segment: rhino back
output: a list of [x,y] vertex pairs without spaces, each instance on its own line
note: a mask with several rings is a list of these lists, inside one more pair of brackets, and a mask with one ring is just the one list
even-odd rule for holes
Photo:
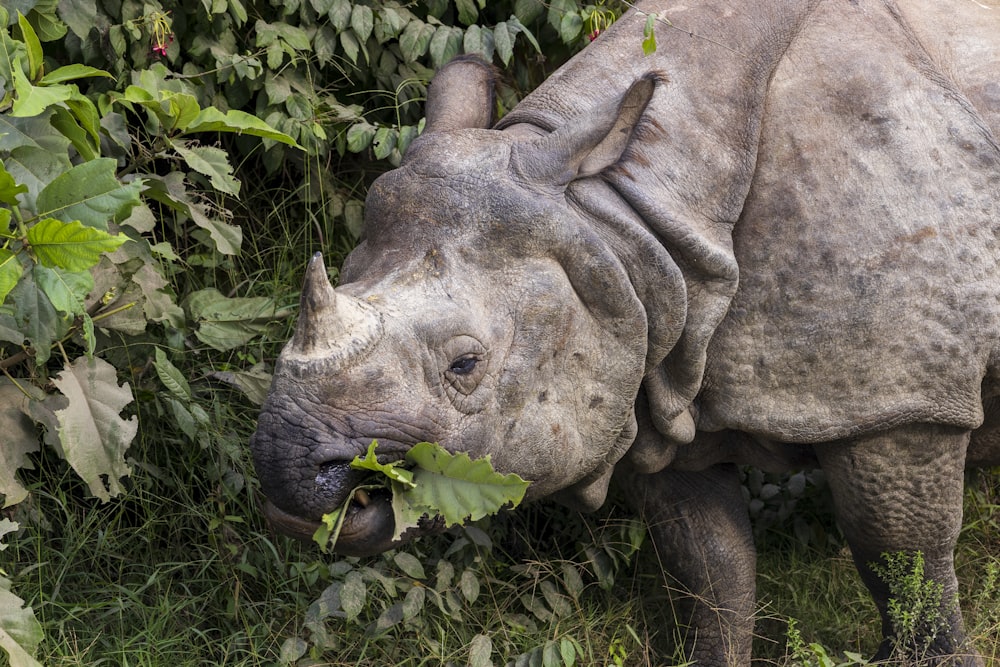
[[[983,115],[892,11],[879,2],[822,3],[777,68],[767,99],[754,182],[734,234],[734,251],[740,267],[740,287],[711,344],[705,386],[700,399],[702,429],[735,428],[786,441],[817,442],[919,420],[975,428],[983,421],[982,388],[992,391],[1000,329],[1000,269],[996,236],[1000,233],[1000,149]],[[1000,63],[1000,30],[994,34],[986,63]]]

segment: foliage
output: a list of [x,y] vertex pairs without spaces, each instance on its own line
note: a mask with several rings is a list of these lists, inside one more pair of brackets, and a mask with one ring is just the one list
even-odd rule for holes
[[358,490],[388,489],[391,493],[395,525],[393,539],[398,540],[408,529],[417,527],[423,516],[440,517],[444,527],[453,527],[494,514],[506,506],[515,507],[522,501],[529,483],[513,473],[505,475],[494,471],[489,457],[473,460],[466,452],[451,453],[436,443],[420,442],[406,452],[404,459],[384,464],[379,462],[376,455],[377,441],[372,441],[364,457],[358,456],[351,463],[352,468],[374,473],[349,495],[344,506],[324,516],[314,539],[323,548],[334,547],[347,507]]
[[887,553],[882,555],[881,562],[870,564],[871,569],[888,587],[890,596],[886,613],[891,624],[895,649],[902,655],[911,656],[919,662],[942,633],[947,633],[950,628],[947,616],[958,604],[958,599],[945,600],[943,594],[943,584],[925,577],[923,554],[918,551],[914,553]]
[[[270,265],[256,238],[267,236],[258,213],[235,199],[246,194],[244,182],[279,191],[319,232],[315,242],[346,252],[359,230],[367,174],[394,165],[421,128],[421,102],[432,70],[460,52],[474,52],[512,69],[500,103],[506,109],[584,42],[580,30],[599,8],[567,0],[547,6],[533,0],[487,4],[479,0],[374,3],[331,0],[280,3],[238,0],[124,0],[120,2],[23,0],[0,7],[0,373],[0,424],[7,432],[0,450],[0,498],[8,510],[30,500],[24,477],[47,448],[74,468],[89,494],[104,502],[128,492],[128,478],[141,464],[129,452],[146,428],[159,433],[166,420],[187,439],[208,448],[219,418],[203,408],[198,394],[207,382],[225,382],[259,401],[269,378],[261,360],[271,357],[286,331],[296,281],[261,280]],[[153,417],[139,418],[142,401],[154,405]],[[239,263],[248,241],[258,256]],[[301,234],[296,230],[275,241],[279,248]],[[539,39],[548,41],[544,60]],[[613,16],[600,2],[601,16]]]

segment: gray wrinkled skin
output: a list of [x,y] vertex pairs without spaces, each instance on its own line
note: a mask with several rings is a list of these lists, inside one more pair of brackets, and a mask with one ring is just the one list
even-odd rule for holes
[[[348,501],[361,477],[346,464],[377,438],[383,460],[398,458],[419,440],[491,458],[496,468],[532,480],[528,498],[552,497],[579,509],[599,508],[614,477],[647,521],[666,571],[692,594],[684,618],[691,658],[705,665],[749,665],[756,559],[735,465],[750,464],[770,470],[822,465],[830,480],[838,516],[862,576],[884,616],[889,592],[868,567],[886,552],[923,551],[928,576],[943,584],[946,602],[957,592],[952,553],[961,524],[962,476],[967,465],[1000,464],[997,376],[1000,335],[1000,4],[995,0],[777,0],[760,2],[642,3],[693,35],[658,27],[659,51],[641,55],[642,15],[628,14],[493,126],[492,70],[473,60],[459,60],[440,71],[429,91],[427,131],[412,145],[400,168],[382,176],[368,194],[364,240],[349,258],[335,291],[318,257],[309,265],[297,333],[282,353],[252,447],[274,526],[307,537],[323,514]],[[337,550],[367,555],[391,548],[392,520],[386,497],[353,500]],[[958,606],[941,608],[951,627],[930,645],[931,664],[982,665],[965,638]],[[892,650],[888,621],[880,659]],[[436,529],[432,520],[403,539]]]

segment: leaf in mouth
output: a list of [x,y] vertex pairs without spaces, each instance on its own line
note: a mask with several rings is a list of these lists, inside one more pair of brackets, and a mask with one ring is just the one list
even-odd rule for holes
[[446,527],[480,519],[509,505],[515,507],[521,502],[530,483],[514,473],[502,474],[493,469],[489,456],[473,459],[465,452],[454,454],[435,443],[420,442],[407,451],[404,459],[383,464],[378,462],[375,452],[378,443],[373,440],[364,457],[356,457],[351,463],[352,468],[371,471],[375,477],[350,493],[342,507],[324,516],[313,538],[323,548],[333,549],[348,508],[359,492],[374,488],[388,488],[391,492],[395,524],[393,540],[398,540],[406,530],[416,527],[423,516],[441,517]]

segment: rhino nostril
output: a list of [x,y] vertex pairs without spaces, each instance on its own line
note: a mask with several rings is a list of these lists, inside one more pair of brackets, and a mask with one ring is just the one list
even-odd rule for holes
[[350,478],[352,474],[358,472],[352,470],[349,461],[343,461],[339,462],[334,462],[321,465],[315,479],[317,486],[324,489],[328,489],[331,487],[339,487],[343,485],[344,481]]

